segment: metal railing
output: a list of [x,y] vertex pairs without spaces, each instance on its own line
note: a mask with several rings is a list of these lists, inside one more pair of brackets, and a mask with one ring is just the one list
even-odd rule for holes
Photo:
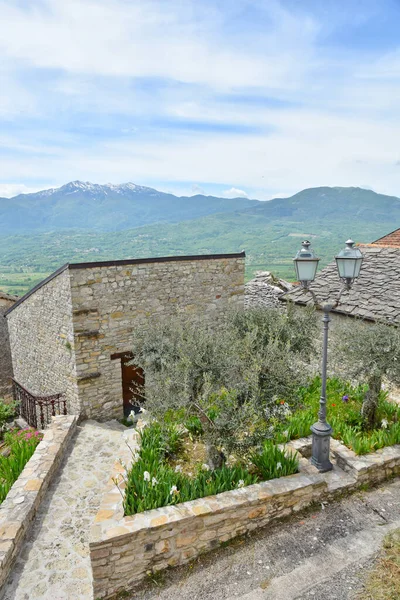
[[65,394],[61,393],[43,396],[37,396],[33,394],[18,382],[12,378],[13,392],[14,401],[18,404],[18,409],[19,415],[32,427],[37,429],[40,422],[40,428],[43,429],[50,423],[52,416],[67,414],[67,404]]

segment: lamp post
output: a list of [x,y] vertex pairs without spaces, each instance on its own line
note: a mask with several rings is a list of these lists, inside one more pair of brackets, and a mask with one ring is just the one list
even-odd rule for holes
[[329,323],[331,311],[339,305],[341,295],[344,290],[349,290],[355,279],[359,276],[363,259],[363,255],[359,249],[354,247],[354,242],[350,239],[346,242],[346,246],[335,258],[339,277],[342,282],[342,286],[335,301],[331,304],[327,303],[321,304],[309,286],[312,281],[314,281],[318,265],[319,259],[311,248],[309,241],[304,241],[294,260],[296,275],[303,289],[312,296],[315,306],[323,311],[323,344],[321,377],[322,379],[320,405],[317,422],[311,427],[312,435],[312,455],[311,462],[321,473],[333,469],[330,460],[330,438],[333,431],[326,418],[326,391]]

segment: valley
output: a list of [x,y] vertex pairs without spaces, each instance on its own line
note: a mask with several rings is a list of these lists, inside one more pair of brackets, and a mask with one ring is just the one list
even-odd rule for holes
[[[64,191],[65,211],[74,211],[73,223],[79,222],[80,212],[87,217],[81,219],[81,227],[67,227],[66,222],[60,215],[62,204],[62,188],[56,189],[54,202],[49,204],[49,193],[44,195],[41,222],[33,221],[31,229],[20,205],[19,212],[24,231],[18,232],[19,224],[0,234],[0,289],[8,293],[20,295],[26,292],[43,278],[66,262],[87,262],[116,259],[176,255],[226,253],[246,250],[246,278],[250,279],[256,270],[269,270],[286,280],[293,280],[294,274],[292,260],[304,237],[310,238],[316,251],[321,258],[320,267],[325,266],[341,248],[349,236],[357,242],[368,243],[393,230],[400,221],[400,199],[357,188],[314,188],[303,191],[291,197],[262,202],[243,198],[230,200],[199,196],[179,200],[175,207],[182,203],[191,205],[190,219],[187,211],[183,220],[174,223],[180,213],[173,208],[169,213],[167,198],[158,223],[156,209],[150,214],[149,187],[143,196],[138,191],[132,201],[124,197],[125,211],[129,213],[130,201],[138,212],[141,205],[152,222],[134,227],[121,227],[121,212],[116,222],[111,213],[106,220],[109,205],[102,205],[104,189],[97,197],[92,188],[84,189],[80,187],[77,192],[81,200],[71,209],[67,207],[71,193]],[[10,220],[15,207],[16,198],[2,203],[3,216],[8,209]],[[93,229],[88,228],[86,196],[90,197]],[[36,204],[38,194],[33,194]]]

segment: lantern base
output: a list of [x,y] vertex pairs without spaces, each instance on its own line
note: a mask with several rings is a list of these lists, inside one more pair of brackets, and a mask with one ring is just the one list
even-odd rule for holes
[[332,470],[333,466],[330,460],[330,439],[333,431],[330,425],[327,423],[316,422],[311,428],[312,434],[312,452],[311,463],[321,472],[326,472]]

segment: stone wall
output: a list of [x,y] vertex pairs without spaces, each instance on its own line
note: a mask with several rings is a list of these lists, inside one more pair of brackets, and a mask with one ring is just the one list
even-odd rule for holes
[[111,360],[111,355],[131,350],[133,332],[135,328],[145,328],[152,317],[165,317],[178,313],[195,315],[216,327],[231,307],[243,308],[244,294],[244,255],[235,255],[230,257],[176,258],[113,263],[69,266],[73,309],[74,341],[79,392],[82,414],[88,418],[105,419],[122,417],[122,401],[121,360]]
[[14,304],[17,299],[17,297],[10,296],[0,293],[0,398],[6,398],[11,397],[12,387],[11,389],[10,379],[13,375],[11,355],[7,323],[4,313]]
[[66,393],[68,412],[79,413],[76,379],[70,284],[68,270],[64,270],[48,281],[28,297],[7,316],[15,379],[36,396],[58,393]]
[[19,552],[40,504],[51,481],[58,468],[76,428],[76,416],[58,416],[52,418],[52,423],[45,433],[43,439],[38,446],[19,477],[10,490],[0,507],[0,598],[3,597],[1,589],[6,580],[8,575]]
[[90,539],[90,553],[93,575],[94,598],[112,598],[117,594],[132,590],[144,580],[149,572],[154,573],[170,567],[181,565],[233,538],[299,511],[315,502],[330,501],[344,493],[352,492],[364,484],[375,484],[400,474],[400,445],[384,448],[368,455],[357,456],[337,440],[331,440],[332,451],[336,461],[334,469],[326,473],[319,473],[306,457],[311,453],[311,437],[291,441],[286,445],[287,451],[300,452],[299,473],[192,501],[147,511],[130,516],[124,516],[122,496],[114,481],[119,481],[119,486],[123,491],[126,472],[132,460],[132,452],[139,450],[139,435],[137,431],[128,430],[125,434],[127,444],[124,455],[116,463],[91,530]]

